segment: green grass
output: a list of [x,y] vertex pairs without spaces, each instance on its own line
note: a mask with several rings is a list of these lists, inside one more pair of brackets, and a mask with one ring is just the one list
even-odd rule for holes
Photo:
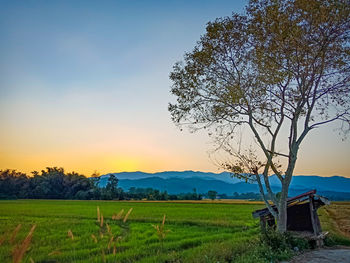
[[[205,202],[135,202],[103,201],[27,200],[18,200],[14,201],[0,201],[0,241],[5,238],[0,247],[0,263],[12,262],[12,252],[16,245],[22,243],[33,224],[37,225],[31,244],[22,262],[75,262],[191,262],[195,263],[222,262],[254,263],[265,262],[274,262],[290,258],[293,254],[291,250],[276,251],[259,240],[260,229],[258,221],[252,218],[251,212],[263,207],[262,203],[256,202],[209,201]],[[329,244],[340,244],[349,245],[350,213],[350,204],[338,202],[319,210],[320,219],[324,231],[330,231]],[[124,215],[131,207],[133,210],[126,223],[110,219],[123,208]],[[166,217],[165,228],[166,236],[163,241],[158,239],[157,231],[153,226],[161,224],[164,213]],[[102,229],[97,222],[97,205],[104,217],[104,222],[110,226],[111,233],[108,233],[105,224]],[[116,244],[117,251],[113,256],[113,245],[108,250],[108,244],[111,237],[120,238]],[[18,224],[22,225],[14,241],[10,242],[13,231]],[[69,238],[67,234],[68,230],[72,231],[74,239]],[[95,243],[91,236],[93,233],[97,238],[99,243]]]
[[[12,262],[11,252],[14,246],[9,241],[11,234],[18,224],[23,224],[14,243],[20,243],[25,237],[33,224],[37,225],[30,248],[26,254],[23,262],[30,262],[30,257],[35,262],[104,262],[177,262],[264,262],[264,260],[253,254],[249,255],[248,251],[252,250],[259,233],[258,221],[252,218],[251,212],[263,206],[261,204],[239,203],[220,203],[132,202],[32,200],[0,201],[0,235],[6,237],[5,241],[0,247],[0,262]],[[100,227],[97,223],[96,207],[99,206],[105,222],[109,224],[113,237],[120,236],[121,240],[117,244],[117,253],[113,256],[112,249],[107,248],[110,236],[103,227],[104,238],[99,235]],[[165,213],[166,217],[165,229],[169,230],[162,244],[157,237],[156,231],[152,225],[160,224]],[[134,208],[126,224],[111,219],[113,214],[123,209],[127,212],[130,208]],[[74,240],[70,239],[66,233],[69,229],[74,233]],[[100,239],[97,245],[91,237],[92,233]]]

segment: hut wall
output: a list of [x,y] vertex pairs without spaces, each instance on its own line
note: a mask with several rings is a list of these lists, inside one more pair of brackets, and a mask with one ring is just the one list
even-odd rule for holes
[[306,203],[292,206],[287,208],[287,229],[293,231],[306,231],[313,232],[312,219],[311,220],[310,210],[310,206],[308,202]]

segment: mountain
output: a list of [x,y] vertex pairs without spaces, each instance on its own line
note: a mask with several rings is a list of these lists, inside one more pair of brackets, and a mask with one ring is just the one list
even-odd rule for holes
[[[231,195],[235,192],[240,193],[254,192],[258,194],[259,190],[257,185],[243,182],[236,178],[232,178],[229,173],[225,172],[221,173],[212,173],[193,171],[169,171],[165,172],[154,173],[134,172],[113,173],[119,180],[119,186],[127,191],[130,187],[147,188],[153,188],[173,194],[192,192],[194,188],[200,193],[206,193],[211,189],[223,194]],[[308,176],[294,176],[292,180],[289,192],[291,196],[299,194],[313,189],[317,189],[318,193],[325,196],[331,196],[337,199],[342,198],[350,199],[350,178],[336,176],[330,177]],[[277,176],[272,176],[270,179],[273,191],[276,192],[280,191],[280,184]],[[102,187],[106,185],[110,174],[101,176],[100,183]]]
[[151,177],[137,180],[121,179],[119,182],[119,186],[124,189],[129,189],[130,187],[145,188],[152,188],[157,189],[162,191],[166,191],[170,194],[175,194],[193,192],[194,187],[198,193],[206,193],[210,190],[214,190],[220,193],[226,193],[232,194],[232,184],[229,184],[222,181],[209,179],[209,180],[197,178],[173,178],[165,179],[158,177]]
[[118,179],[125,179],[134,180],[148,178],[153,177],[157,177],[165,179],[174,178],[190,178],[197,177],[203,179],[211,179],[223,181],[229,183],[236,183],[241,181],[236,178],[232,178],[229,172],[215,173],[207,172],[193,171],[189,170],[187,171],[167,171],[155,173],[147,173],[138,171],[134,172],[128,172],[112,173],[105,175],[101,176],[101,178],[107,177],[107,179],[110,174],[114,174]]
[[350,178],[347,178],[339,176],[326,177],[312,176],[295,176],[292,180],[292,187],[296,188],[297,187],[303,187],[307,186],[312,188],[316,188],[323,191],[349,192],[350,192]]

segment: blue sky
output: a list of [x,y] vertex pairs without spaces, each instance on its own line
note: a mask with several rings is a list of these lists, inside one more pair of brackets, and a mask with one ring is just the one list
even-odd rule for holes
[[[171,84],[168,77],[174,63],[182,58],[184,53],[191,50],[205,29],[206,23],[218,17],[228,16],[233,12],[242,12],[247,1],[203,1],[1,1],[0,16],[0,119],[2,126],[0,133],[0,169],[9,168],[31,171],[54,165],[88,174],[96,170],[103,172],[130,170],[156,171],[190,169],[208,171],[218,171],[208,157],[208,150],[212,145],[204,133],[193,134],[179,131],[171,121],[166,107],[172,99],[169,92]],[[347,176],[350,169],[347,161],[350,154],[348,141],[344,143],[331,129],[319,132],[307,143],[301,153],[304,157],[297,169],[298,173],[329,175],[337,174]],[[319,168],[319,158],[334,159],[336,169]],[[329,153],[322,154],[322,148],[317,148],[326,137],[333,150]]]

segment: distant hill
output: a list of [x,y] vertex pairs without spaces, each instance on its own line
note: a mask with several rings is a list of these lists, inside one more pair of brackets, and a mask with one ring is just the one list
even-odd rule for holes
[[[155,173],[147,173],[138,171],[134,172],[128,172],[112,173],[119,179],[127,179],[132,180],[148,178],[153,177],[157,177],[165,179],[174,178],[192,178],[197,177],[203,179],[211,179],[223,181],[229,183],[236,183],[241,181],[236,178],[232,178],[229,172],[216,173],[206,172],[194,171],[188,170],[190,171],[167,171]],[[101,176],[101,178],[107,177],[108,179],[109,174]]]
[[[173,194],[192,192],[194,188],[200,193],[205,193],[210,190],[214,190],[222,194],[232,195],[234,192],[241,193],[253,192],[258,193],[258,185],[243,182],[236,178],[231,178],[230,174],[226,172],[220,173],[211,173],[192,171],[170,171],[166,172],[155,173],[133,172],[113,173],[119,180],[119,186],[127,191],[130,187],[147,188],[153,188]],[[336,176],[330,177],[308,176],[294,176],[290,188],[290,196],[295,195],[313,189],[317,189],[318,193],[325,196],[332,196],[338,198],[344,197],[344,200],[350,200],[350,178]],[[271,180],[272,189],[277,193],[280,189],[279,180],[272,175]],[[101,176],[100,186],[106,186],[109,174]]]
[[216,180],[208,180],[197,178],[173,178],[165,179],[157,177],[150,177],[137,180],[131,180],[125,179],[120,180],[119,185],[121,187],[124,189],[129,189],[130,187],[147,188],[152,188],[164,191],[166,190],[168,193],[173,194],[193,192],[193,189],[196,188],[197,193],[206,193],[210,190],[214,190],[220,193],[232,194],[235,184],[229,184],[222,181]]
[[[323,177],[312,175],[314,176],[304,176],[298,175],[300,176],[293,176],[291,184],[292,189],[293,188],[316,188],[323,191],[349,192],[350,192],[350,178],[342,177],[341,176]],[[277,177],[276,176],[272,176],[271,180],[270,180],[272,185],[279,185],[279,181]]]

